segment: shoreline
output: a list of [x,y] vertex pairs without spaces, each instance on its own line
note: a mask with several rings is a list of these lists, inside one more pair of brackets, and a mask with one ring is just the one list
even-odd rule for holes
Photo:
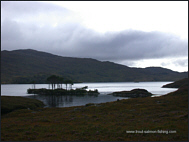
[[[40,108],[33,110],[24,109],[15,111],[2,116],[1,123],[1,140],[8,141],[53,141],[117,141],[135,141],[139,140],[144,141],[184,141],[188,140],[188,94],[188,88],[175,91],[161,97],[156,97],[134,98],[121,100],[112,102],[102,103],[97,105],[91,104],[84,106],[77,106],[61,108]],[[163,130],[170,130],[170,133],[164,135]],[[159,132],[157,133],[140,133],[148,131]],[[133,132],[135,133],[128,133]]]
[[[125,97],[112,96],[114,95],[111,96],[114,97],[118,98],[118,99],[111,101],[97,103],[93,102],[89,102],[81,105],[64,106],[57,106],[54,108],[64,108],[73,107],[77,107],[84,106],[91,103],[96,104],[106,103],[111,102],[116,102],[118,100],[132,99],[133,98]],[[170,92],[166,94],[151,94],[153,95],[148,97],[152,98],[164,96],[170,93],[175,92],[173,91],[171,92]],[[109,92],[105,92],[107,93],[102,92],[98,92],[101,93],[97,96],[99,97],[100,96],[106,96],[111,93]],[[29,96],[33,96],[35,94],[29,94],[26,96],[11,96],[14,97],[19,97],[28,98],[32,98]],[[52,108],[51,106],[45,105],[47,106],[43,106],[46,108]],[[34,98],[31,99],[35,99],[40,101],[44,103],[42,100]],[[1,95],[4,96],[10,96],[8,95]],[[82,97],[83,96],[79,96],[77,97]],[[69,97],[69,96],[68,94],[67,96]],[[73,95],[70,95],[70,97],[71,96]],[[76,97],[78,96],[74,96]]]

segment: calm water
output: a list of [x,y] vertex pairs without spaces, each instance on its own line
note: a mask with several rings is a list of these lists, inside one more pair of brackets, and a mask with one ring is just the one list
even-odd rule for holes
[[[47,96],[35,95],[27,94],[27,90],[28,88],[32,88],[32,84],[17,84],[1,85],[1,96],[21,96],[33,98],[43,101],[46,106],[49,107],[62,107],[79,106],[84,105],[90,103],[99,103],[115,101],[118,99],[129,99],[127,98],[119,97],[115,97],[111,95],[106,95],[112,92],[119,91],[128,91],[137,88],[145,89],[155,95],[152,97],[164,95],[170,92],[177,90],[178,89],[166,88],[161,88],[162,86],[172,82],[141,82],[137,83],[131,82],[120,82],[114,83],[116,82],[113,83],[77,83],[72,86],[73,89],[78,88],[85,87],[83,86],[88,86],[87,90],[91,90],[98,89],[100,95],[96,96],[58,96],[60,97],[54,96]],[[46,84],[36,84],[36,88],[47,88],[50,87]]]

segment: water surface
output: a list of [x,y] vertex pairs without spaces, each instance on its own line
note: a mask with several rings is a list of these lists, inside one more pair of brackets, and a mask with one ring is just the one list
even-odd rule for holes
[[[154,94],[153,97],[155,96],[159,96],[164,95],[170,92],[177,90],[178,89],[168,88],[161,88],[162,86],[172,82],[141,82],[137,83],[133,82],[111,82],[109,83],[77,83],[72,86],[73,89],[78,88],[85,87],[83,86],[88,86],[87,90],[91,90],[98,89],[100,95],[96,96],[49,96],[35,95],[27,94],[27,90],[28,88],[32,88],[34,86],[31,84],[17,84],[1,85],[1,95],[4,96],[20,96],[34,98],[43,101],[46,106],[49,107],[62,107],[79,106],[84,105],[90,103],[101,103],[115,101],[118,99],[129,99],[125,97],[117,97],[110,95],[106,95],[108,94],[117,91],[127,91],[138,88],[145,89]],[[50,87],[46,84],[36,84],[35,87],[38,88],[48,88]]]

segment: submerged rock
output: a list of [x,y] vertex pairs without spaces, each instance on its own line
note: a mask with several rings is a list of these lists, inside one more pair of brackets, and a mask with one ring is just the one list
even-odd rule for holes
[[152,94],[146,90],[144,89],[134,89],[130,91],[126,91],[114,92],[110,94],[107,95],[110,95],[122,97],[130,97],[130,98],[145,97],[152,96]]

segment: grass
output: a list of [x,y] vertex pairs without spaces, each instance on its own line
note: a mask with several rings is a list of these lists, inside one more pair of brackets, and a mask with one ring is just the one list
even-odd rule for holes
[[179,80],[169,84],[164,85],[163,87],[166,88],[180,88],[186,86],[188,87],[188,78],[184,78],[184,79]]
[[[40,108],[33,110],[24,109],[16,110],[10,113],[3,115],[1,119],[1,140],[4,141],[77,141],[75,140],[84,141],[154,141],[188,141],[188,88],[183,89],[160,97],[132,98],[134,99],[121,100],[113,102],[104,103],[97,105],[90,105],[73,107],[63,108]],[[162,130],[167,131],[172,131],[173,133],[166,134],[164,133],[138,133],[134,130],[143,131],[147,130],[154,131]],[[134,131],[135,133],[126,133],[129,131]]]
[[36,109],[38,107],[42,107],[44,106],[43,102],[39,101],[39,100],[27,98],[14,96],[1,96],[1,113],[2,115],[13,111],[15,110],[22,109]]

